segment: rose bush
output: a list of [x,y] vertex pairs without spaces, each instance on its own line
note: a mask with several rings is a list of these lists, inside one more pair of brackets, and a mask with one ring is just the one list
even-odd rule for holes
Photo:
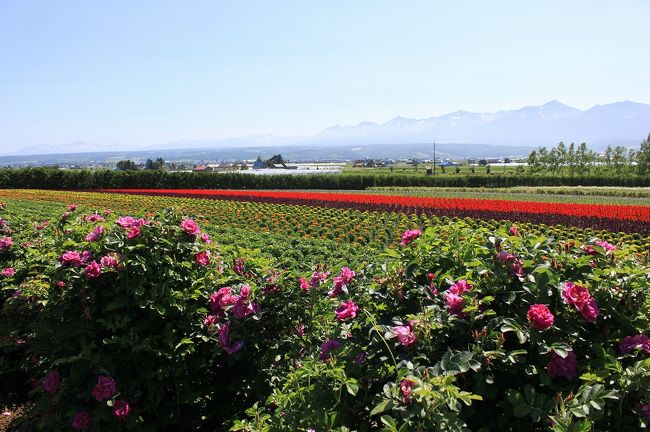
[[520,431],[636,430],[646,427],[650,394],[648,257],[618,245],[614,253],[594,239],[587,243],[559,241],[504,224],[494,230],[458,223],[426,229],[407,243],[364,258],[365,264],[347,262],[321,263],[306,271],[304,261],[291,265],[295,251],[269,244],[273,256],[206,233],[204,224],[168,211],[142,217],[84,214],[80,206],[48,224],[20,225],[2,234],[13,241],[1,254],[0,267],[16,270],[2,279],[1,312],[3,366],[21,371],[24,381],[31,382],[32,405],[23,427],[47,430],[300,430],[505,430]]

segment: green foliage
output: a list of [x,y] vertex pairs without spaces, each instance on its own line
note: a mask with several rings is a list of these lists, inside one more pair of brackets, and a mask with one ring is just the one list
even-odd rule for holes
[[[36,382],[57,370],[61,379],[54,394],[37,385],[31,392],[33,406],[24,429],[67,430],[76,412],[91,412],[93,430],[207,430],[278,431],[282,430],[395,431],[426,430],[475,431],[496,430],[529,431],[638,430],[646,425],[639,407],[650,400],[650,360],[642,349],[623,354],[619,346],[622,338],[644,332],[650,327],[647,289],[650,279],[647,258],[630,248],[607,251],[592,239],[584,243],[566,237],[558,239],[519,226],[519,234],[513,236],[508,222],[486,228],[453,221],[428,229],[412,244],[378,251],[363,248],[353,260],[350,249],[338,258],[306,269],[305,256],[333,257],[312,243],[302,251],[299,243],[266,244],[250,235],[226,230],[210,244],[184,230],[179,214],[158,210],[139,224],[140,234],[129,238],[130,231],[114,224],[117,214],[104,221],[79,209],[66,216],[50,216],[50,224],[42,224],[43,216],[60,210],[55,206],[36,210],[37,224],[8,210],[4,235],[13,236],[14,244],[0,256],[2,266],[15,268],[16,274],[0,279],[0,325],[4,338],[0,344],[2,379],[17,370]],[[256,313],[237,319],[230,305],[216,312],[209,304],[212,293],[226,286],[239,295],[244,284],[251,288],[249,301],[261,307]],[[576,308],[562,299],[562,283],[571,281],[588,287],[601,311],[596,323],[587,322]],[[62,253],[88,250],[96,261],[107,255],[117,257],[119,266],[103,268],[98,278],[88,277],[89,260],[77,268],[60,262]],[[556,319],[546,331],[533,328],[526,314],[531,304],[546,304]],[[553,356],[576,358],[576,377],[551,376],[546,367]],[[444,292],[461,279],[473,286],[461,293],[462,309],[452,314]],[[116,393],[99,403],[91,393],[100,375],[116,379]],[[335,295],[330,294],[339,266],[352,263],[356,276]],[[298,287],[299,278],[329,269],[332,273],[320,286]],[[359,306],[354,317],[338,321],[335,311],[345,299]],[[131,414],[120,422],[110,412],[117,399],[129,401]],[[505,250],[521,261],[523,273],[513,273],[510,263],[497,258]],[[399,336],[399,326],[412,332],[416,341],[406,346]],[[327,339],[340,344],[323,358],[321,347]],[[93,242],[85,238],[99,224],[106,230]],[[210,263],[201,266],[195,254],[210,251]],[[223,340],[216,330],[228,323],[231,333]],[[227,349],[241,339],[243,346],[230,354]],[[205,324],[208,314],[214,317],[216,325]],[[244,258],[243,267],[236,267],[236,258]]]

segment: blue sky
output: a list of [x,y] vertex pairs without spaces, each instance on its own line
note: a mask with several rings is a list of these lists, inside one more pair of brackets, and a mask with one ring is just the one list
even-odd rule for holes
[[335,124],[355,124],[364,120],[382,122],[398,116],[423,118],[457,110],[490,111],[540,104],[555,99],[579,108],[623,100],[650,103],[650,57],[647,50],[650,39],[650,1],[461,1],[264,1],[147,1],[1,0],[0,5],[0,154],[25,146],[47,144],[64,146],[78,140],[137,147],[184,139],[207,139],[268,133],[281,136],[308,135]]

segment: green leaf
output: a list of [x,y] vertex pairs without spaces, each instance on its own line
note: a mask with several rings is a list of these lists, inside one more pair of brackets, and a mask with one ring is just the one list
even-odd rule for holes
[[346,388],[348,392],[349,393],[354,396],[356,396],[358,392],[359,388],[359,387],[356,381],[349,381],[347,382],[346,383]]
[[384,400],[374,407],[370,414],[370,416],[372,416],[380,414],[384,412],[392,410],[394,406],[394,404],[392,400]]
[[527,416],[531,411],[531,407],[528,404],[522,403],[514,407],[513,415],[518,418],[522,418]]

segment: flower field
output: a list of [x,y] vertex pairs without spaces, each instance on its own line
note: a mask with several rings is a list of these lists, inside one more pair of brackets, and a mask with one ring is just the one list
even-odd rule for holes
[[[471,201],[408,201],[347,194],[326,197],[313,193],[278,195],[266,192],[227,195],[225,199],[107,193],[0,190],[0,395],[0,404],[23,403],[20,430],[373,431],[539,431],[644,430],[650,423],[650,269],[647,232],[648,214],[632,206],[557,207],[556,221],[603,219],[618,221],[614,232],[602,229],[605,225],[539,225],[530,215],[548,216],[551,206],[491,207]],[[509,222],[504,215],[527,216],[529,221]],[[465,217],[482,210],[501,217]]]
[[447,198],[374,194],[287,191],[263,191],[176,189],[107,189],[106,192],[152,195],[269,202],[350,208],[377,211],[400,211],[408,213],[424,213],[428,215],[466,217],[482,219],[503,219],[537,223],[570,225],[580,227],[588,227],[613,231],[650,233],[650,206],[628,205],[527,202],[497,199],[475,199],[451,197]]

